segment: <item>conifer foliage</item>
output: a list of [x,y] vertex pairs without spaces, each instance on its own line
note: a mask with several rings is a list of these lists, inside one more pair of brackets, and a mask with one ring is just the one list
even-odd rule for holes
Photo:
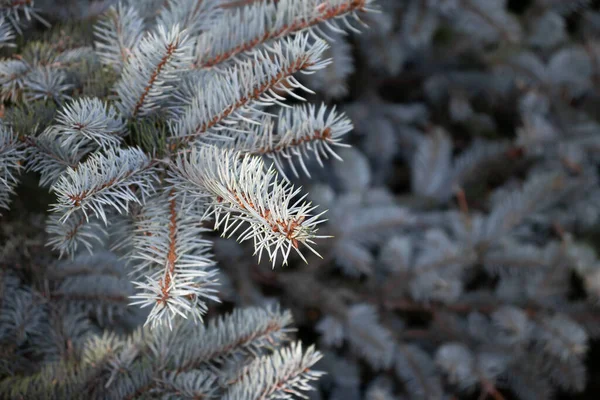
[[[0,97],[6,102],[0,126],[0,207],[8,211],[22,171],[35,171],[53,199],[44,232],[34,237],[50,246],[63,260],[37,276],[45,284],[29,286],[19,274],[3,274],[1,339],[14,342],[14,355],[22,365],[2,365],[3,371],[15,375],[0,382],[0,394],[22,398],[143,398],[149,397],[178,398],[284,399],[302,395],[321,374],[310,369],[321,356],[316,350],[289,341],[290,314],[276,309],[235,310],[232,315],[203,325],[211,301],[218,301],[219,269],[211,256],[211,241],[205,237],[212,226],[224,236],[252,242],[258,259],[266,256],[274,267],[296,256],[306,261],[306,251],[318,254],[319,227],[324,221],[323,212],[286,179],[283,159],[307,172],[304,159],[335,157],[352,125],[344,114],[326,106],[288,105],[286,99],[303,102],[303,93],[313,93],[300,82],[299,75],[312,75],[332,62],[324,56],[329,47],[324,29],[341,33],[361,27],[360,17],[372,10],[372,0],[264,0],[233,2],[221,0],[170,0],[166,2],[120,1],[81,25],[55,25],[40,36],[39,31],[50,25],[32,1],[10,1],[0,4],[0,45],[8,56],[0,61]],[[115,326],[133,312],[127,304],[150,308],[144,328],[130,336],[93,334],[88,315],[100,327]],[[48,341],[34,358],[23,355],[22,351],[41,339]],[[49,363],[22,379],[31,358]]]
[[0,0],[0,369],[0,398],[109,399],[205,399],[422,400],[554,400],[573,394],[597,399],[598,354],[600,333],[600,116],[600,1],[590,0],[37,0]]

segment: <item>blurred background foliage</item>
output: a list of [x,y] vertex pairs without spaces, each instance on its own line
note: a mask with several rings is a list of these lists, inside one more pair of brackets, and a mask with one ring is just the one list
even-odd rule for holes
[[[313,160],[307,163],[311,177],[293,179],[308,190],[313,201],[328,210],[325,232],[335,237],[317,243],[323,258],[311,257],[307,265],[297,258],[285,269],[271,270],[268,262],[257,265],[252,248],[215,237],[215,256],[222,271],[220,295],[224,304],[210,308],[211,316],[242,306],[277,303],[292,310],[299,338],[326,353],[318,368],[326,373],[312,399],[597,399],[600,395],[600,229],[600,1],[573,0],[377,0],[381,13],[366,15],[363,33],[344,36],[330,31],[332,64],[325,70],[302,79],[317,92],[309,102],[335,104],[349,115],[356,129],[345,140],[354,146],[339,153],[344,161],[328,160],[324,169]],[[0,263],[24,281],[42,291],[55,257],[45,245],[44,214],[54,197],[38,187],[35,173],[24,176],[9,211],[0,221]],[[92,22],[111,2],[36,0],[36,6],[53,27],[35,21],[16,41],[16,48],[3,48],[3,55],[35,58],[71,43],[92,44]],[[24,133],[49,125],[56,110],[40,99],[2,111],[3,118]],[[108,97],[116,78],[110,69],[78,64],[69,76],[79,94]],[[164,126],[134,126],[132,140],[152,148],[164,138]],[[119,322],[110,322],[128,331],[143,318],[115,303]],[[18,354],[27,362],[35,362],[35,356]]]

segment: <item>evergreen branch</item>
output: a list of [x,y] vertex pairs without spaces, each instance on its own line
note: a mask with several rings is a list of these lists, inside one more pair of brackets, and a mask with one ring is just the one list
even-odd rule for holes
[[51,25],[37,13],[37,10],[34,6],[34,0],[6,0],[2,2],[0,10],[0,17],[6,18],[12,25],[18,34],[22,34],[21,26],[23,23],[21,14],[23,14],[26,21],[31,21],[32,17],[34,18],[47,27]]
[[96,52],[99,56],[102,63],[110,65],[118,71],[122,69],[141,39],[144,33],[144,21],[137,11],[137,7],[119,2],[116,6],[111,7],[104,18],[101,19],[94,27],[94,33],[96,37],[95,47]]
[[66,255],[73,257],[81,244],[91,255],[94,245],[103,245],[107,233],[99,222],[94,220],[90,221],[81,213],[76,213],[76,215],[64,222],[60,220],[60,215],[55,214],[51,214],[48,218],[46,225],[46,231],[49,236],[47,245],[60,252],[60,257]]
[[180,187],[193,199],[204,199],[208,196],[213,200],[209,213],[215,215],[215,230],[223,224],[223,235],[231,237],[246,221],[250,226],[237,237],[239,241],[252,239],[260,260],[263,250],[267,250],[270,260],[275,264],[279,251],[283,257],[283,265],[287,264],[287,259],[292,248],[304,259],[299,249],[299,243],[303,244],[310,250],[316,253],[310,245],[314,244],[313,239],[318,238],[316,226],[324,221],[319,219],[322,213],[314,216],[309,215],[316,207],[304,200],[306,196],[296,199],[300,191],[285,183],[276,182],[276,172],[271,168],[265,172],[264,162],[260,158],[207,146],[200,149],[193,149],[189,156],[179,157],[176,161],[170,182],[176,187]]
[[202,212],[195,212],[190,208],[184,208],[172,191],[149,201],[142,210],[134,239],[135,250],[131,259],[142,261],[135,267],[139,271],[144,271],[146,282],[134,282],[140,292],[131,298],[139,300],[131,304],[152,305],[153,308],[146,322],[155,326],[166,321],[172,329],[172,319],[178,315],[187,318],[190,313],[195,320],[202,320],[202,316],[208,309],[203,299],[219,301],[215,294],[214,270],[209,268],[215,264],[207,255],[211,243],[199,236],[207,230],[202,227]]
[[221,0],[169,0],[158,18],[158,25],[171,26],[179,25],[181,29],[185,29],[192,36],[196,36],[215,26],[216,21],[222,16],[223,11],[219,4]]
[[485,240],[494,241],[506,234],[520,224],[528,216],[541,211],[560,201],[565,195],[575,190],[585,182],[581,179],[568,179],[563,173],[540,173],[530,177],[520,190],[511,191],[497,197],[494,202],[492,211],[485,222],[485,226],[483,234]]
[[15,102],[19,99],[25,84],[25,80],[27,76],[31,71],[31,66],[23,60],[18,59],[16,60],[4,60],[0,61],[0,100],[8,100]]
[[356,304],[348,309],[345,321],[346,337],[349,344],[354,351],[363,358],[375,369],[382,369],[389,368],[392,364],[395,344],[389,331],[379,324],[377,312],[373,306],[365,304]]
[[565,315],[561,314],[556,314],[552,316],[537,316],[535,319],[538,329],[536,331],[536,340],[543,350],[557,357],[562,361],[583,356],[586,352],[588,347],[588,336],[584,329],[577,323]]
[[332,63],[322,70],[312,75],[303,77],[303,81],[313,90],[322,94],[328,100],[340,100],[349,94],[349,82],[353,73],[355,72],[353,48],[345,32],[327,30],[327,40],[334,44],[326,51],[326,57],[332,59]]
[[58,113],[56,120],[57,123],[56,127],[62,137],[60,139],[62,146],[68,146],[72,151],[76,151],[82,146],[88,146],[92,142],[99,147],[105,147],[116,146],[120,144],[126,128],[124,121],[113,106],[107,104],[96,98],[80,98],[64,106]]
[[506,43],[518,43],[521,39],[522,33],[521,26],[516,19],[507,12],[504,6],[504,3],[496,1],[490,2],[486,0],[460,0],[450,6],[451,10],[452,22],[457,28],[467,34],[477,33],[476,39],[491,42],[496,42],[501,40]]
[[[188,342],[184,342],[179,350],[181,359],[169,367],[180,373],[199,368],[203,365],[210,364],[221,364],[228,360],[234,360],[241,356],[248,356],[258,354],[262,348],[275,348],[282,343],[288,340],[289,326],[293,320],[290,311],[283,312],[277,308],[256,308],[236,309],[229,315],[211,320],[207,326],[194,327],[194,325],[187,324],[185,329],[195,331],[194,337],[202,338],[201,345]],[[173,335],[180,335],[182,331],[174,331]]]
[[425,399],[441,397],[443,390],[441,380],[435,369],[435,364],[429,355],[415,344],[400,344],[397,348],[395,359],[395,371],[396,375],[416,398],[423,398]]
[[319,378],[324,373],[311,370],[311,367],[323,356],[311,346],[304,353],[300,344],[296,342],[286,348],[280,350],[271,355],[259,358],[252,362],[245,370],[243,375],[239,380],[229,387],[224,398],[228,400],[247,400],[252,399],[256,400],[271,399],[289,399],[293,396],[305,397],[302,392],[312,390],[310,382]]
[[233,147],[244,153],[249,153],[253,155],[263,155],[273,160],[278,172],[284,176],[285,161],[286,159],[295,176],[298,177],[298,172],[293,161],[295,157],[307,176],[310,175],[303,159],[311,152],[322,167],[322,157],[327,159],[331,156],[341,160],[332,147],[350,147],[341,142],[341,137],[352,130],[352,122],[342,113],[337,113],[335,107],[329,111],[324,104],[318,110],[314,105],[302,106],[281,109],[276,125],[268,118],[260,128],[254,129],[248,136],[234,143]]
[[98,250],[92,254],[79,254],[71,260],[59,262],[51,269],[48,277],[52,284],[47,296],[54,303],[64,304],[70,311],[83,312],[87,315],[91,316],[102,325],[113,324],[116,318],[131,317],[132,309],[128,307],[129,297],[133,292],[133,286],[126,277],[125,262],[112,253],[106,251]]
[[180,397],[192,399],[215,399],[218,397],[219,387],[217,383],[218,375],[208,371],[190,371],[181,373],[171,372],[165,372],[162,377],[157,380],[154,386],[154,392],[160,393],[164,396],[169,397]]
[[15,47],[15,44],[11,42],[15,39],[15,35],[11,26],[8,22],[4,16],[0,16],[0,48],[7,47]]
[[52,100],[58,104],[62,104],[63,101],[72,98],[66,93],[73,88],[72,84],[66,83],[67,77],[66,73],[61,70],[54,69],[50,67],[37,67],[27,74],[23,81],[24,96],[27,101],[44,100]]
[[275,92],[279,91],[298,97],[291,92],[297,88],[305,89],[292,75],[297,72],[311,73],[325,66],[328,61],[320,61],[320,56],[327,47],[326,43],[320,39],[311,44],[307,35],[300,35],[292,39],[277,41],[269,51],[257,51],[252,59],[244,61],[220,73],[213,74],[198,86],[195,95],[184,108],[179,117],[171,121],[172,131],[178,140],[190,141],[200,136],[214,135],[219,137],[219,131],[230,129],[233,122],[249,119],[245,117],[255,106],[262,105],[281,104],[282,97]]
[[240,308],[227,315],[209,321],[207,325],[195,324],[188,320],[179,319],[171,331],[164,325],[152,330],[144,329],[137,331],[126,339],[122,339],[113,334],[106,334],[102,337],[93,338],[84,349],[83,377],[77,384],[94,398],[109,398],[132,399],[151,394],[169,394],[175,387],[206,395],[222,395],[223,389],[214,368],[230,361],[239,362],[247,358],[251,361],[263,353],[275,350],[288,340],[287,335],[292,314],[273,308]]
[[26,166],[28,171],[32,171],[40,173],[40,186],[52,186],[68,168],[76,169],[81,159],[93,149],[92,147],[84,147],[72,152],[70,148],[62,146],[62,143],[56,135],[56,129],[50,128],[38,137],[27,136],[25,140],[28,158]]
[[8,209],[9,196],[14,192],[14,188],[18,182],[17,177],[21,170],[23,161],[25,157],[25,152],[17,137],[10,128],[0,124],[0,208],[4,208]]
[[[140,150],[136,148],[121,149],[115,150],[109,149],[106,154],[96,153],[76,168],[68,168],[51,189],[58,194],[58,202],[52,207],[52,211],[62,213],[61,221],[66,221],[76,210],[82,210],[87,219],[89,209],[95,216],[107,223],[105,206],[113,207],[119,212],[126,212],[129,202],[141,204],[145,203],[145,198],[156,190],[152,182],[157,179],[155,169],[156,162],[150,159]],[[133,191],[138,188],[138,195]]]
[[421,138],[412,161],[412,177],[411,182],[413,192],[420,196],[431,198],[439,198],[443,200],[447,198],[452,194],[448,187],[451,185],[451,167],[452,145],[451,139],[443,129],[439,128],[433,131],[432,134]]
[[462,390],[466,390],[477,384],[477,376],[474,356],[468,347],[461,343],[450,342],[443,345],[438,348],[435,357],[435,363],[446,376],[450,384],[455,385]]
[[177,24],[170,29],[160,24],[155,33],[151,33],[144,37],[128,59],[120,79],[116,85],[116,91],[120,101],[117,105],[122,114],[128,117],[147,116],[157,111],[161,104],[173,90],[178,71],[183,69],[190,61],[192,48],[191,42],[186,32],[179,29]]
[[[344,19],[351,15],[358,19],[357,12],[364,12],[369,11],[373,0],[282,0],[277,2],[268,0],[261,0],[240,8],[232,8],[225,11],[222,20],[226,20],[227,24],[217,24],[210,30],[200,37],[197,44],[196,68],[209,68],[238,57],[240,54],[248,52],[274,39],[278,39],[288,35],[310,29],[323,22],[336,31],[341,31],[334,19]],[[344,20],[347,27],[353,29],[348,22]]]
[[509,30],[505,25],[508,25],[504,19],[505,18],[501,10],[494,7],[481,7],[481,4],[486,4],[479,1],[479,5],[475,5],[469,0],[461,0],[460,3],[463,8],[468,12],[473,14],[483,22],[499,32],[499,33],[506,42],[513,42],[518,40],[518,36],[515,37],[516,33]]

